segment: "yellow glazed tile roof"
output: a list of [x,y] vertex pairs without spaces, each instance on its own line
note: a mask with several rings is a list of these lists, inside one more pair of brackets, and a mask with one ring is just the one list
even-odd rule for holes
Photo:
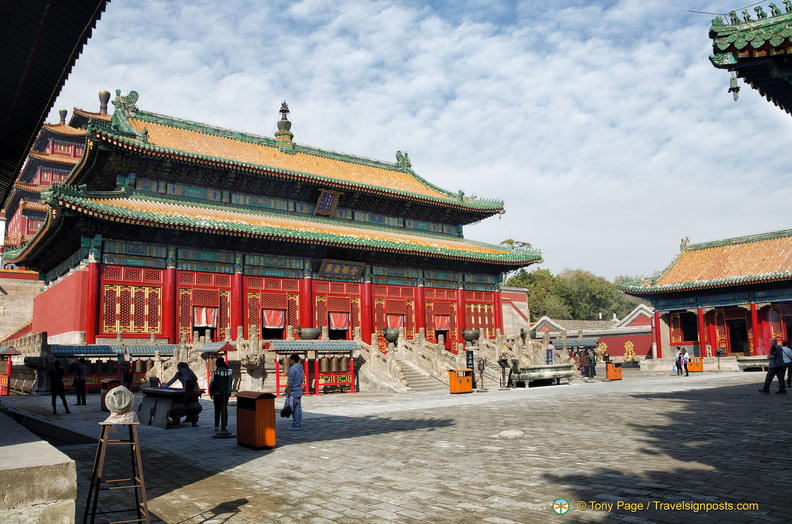
[[91,118],[101,120],[106,122],[110,122],[112,118],[112,115],[107,113],[91,112],[83,110],[78,108],[74,108],[73,111],[74,114],[78,114],[87,118]]
[[624,291],[639,293],[659,293],[701,288],[709,288],[788,279],[792,278],[792,230],[781,231],[714,242],[685,246],[667,270],[653,280],[632,283],[623,286]]
[[34,151],[29,152],[29,157],[35,158],[39,160],[52,162],[64,164],[75,165],[79,162],[79,158],[61,155],[45,153]]
[[81,193],[71,188],[55,186],[45,200],[99,218],[127,223],[134,223],[166,228],[202,231],[224,235],[267,238],[281,241],[330,245],[458,259],[474,260],[511,266],[528,264],[541,260],[541,252],[534,250],[511,250],[459,238],[425,233],[412,233],[396,229],[360,226],[324,218],[286,215],[243,209],[218,206],[203,206],[166,199],[153,199],[135,196],[111,197],[98,194]]
[[675,264],[657,281],[658,285],[722,279],[751,276],[792,270],[792,236],[772,239],[683,252]]
[[86,135],[86,130],[84,129],[77,128],[64,124],[45,124],[42,126],[44,130],[45,129],[55,133],[67,136],[72,136],[77,137]]
[[456,201],[453,196],[435,189],[411,174],[397,170],[392,170],[299,152],[287,154],[272,146],[208,134],[200,131],[165,125],[142,120],[130,119],[129,123],[140,133],[145,128],[148,133],[148,143],[152,145],[212,157],[301,173],[359,184],[363,184],[407,192],[450,201]]
[[479,253],[507,253],[507,250],[486,248],[461,240],[422,236],[383,230],[377,230],[345,225],[328,223],[322,219],[314,220],[307,218],[300,218],[214,208],[193,206],[177,203],[128,198],[114,199],[90,199],[95,202],[106,206],[170,217],[187,217],[198,223],[207,221],[233,223],[282,230],[284,235],[288,236],[294,231],[336,235],[343,237],[384,241],[405,245],[417,245],[429,247]]

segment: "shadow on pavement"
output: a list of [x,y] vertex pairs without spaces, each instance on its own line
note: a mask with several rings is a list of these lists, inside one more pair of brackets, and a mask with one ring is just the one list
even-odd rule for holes
[[[624,422],[631,431],[646,437],[636,445],[625,449],[616,456],[617,466],[596,467],[601,460],[599,451],[580,447],[592,466],[586,471],[542,474],[541,480],[572,490],[577,499],[570,501],[569,517],[589,521],[632,518],[652,522],[708,522],[739,521],[788,522],[791,505],[789,496],[780,495],[779,488],[792,482],[789,466],[792,453],[792,422],[789,415],[792,410],[792,395],[762,395],[757,392],[759,379],[756,384],[684,391],[671,394],[632,394],[631,407],[646,414]],[[664,458],[669,467],[654,471],[646,469],[645,462]],[[673,405],[659,416],[652,416],[652,405]],[[603,416],[619,417],[619,406]],[[746,502],[754,506],[738,506]]]
[[[186,491],[203,493],[207,502],[217,505],[180,522],[226,522],[239,512],[239,508],[249,502],[247,498],[241,497],[231,501],[216,503],[225,496],[237,496],[233,493],[207,493],[205,486],[210,478],[252,460],[260,459],[296,443],[308,443],[400,432],[431,431],[453,425],[453,420],[448,418],[429,418],[425,419],[403,418],[394,419],[376,416],[352,417],[327,415],[303,421],[306,429],[298,431],[285,431],[286,424],[291,422],[284,419],[277,420],[277,446],[271,450],[253,450],[237,445],[237,439],[213,439],[211,425],[193,428],[184,423],[178,428],[165,430],[152,427],[139,427],[147,496],[149,501],[183,488],[189,487]],[[78,491],[76,514],[78,522],[82,522],[96,446],[86,444],[59,447],[77,463]],[[122,478],[129,475],[130,467],[129,452],[125,449],[108,449],[104,478]],[[130,508],[131,491],[120,491],[101,492],[99,500],[103,510],[119,512],[110,516],[129,518],[130,513],[119,511]],[[150,507],[152,522],[173,522],[164,515],[159,515]],[[290,477],[285,474],[281,481],[288,482]]]

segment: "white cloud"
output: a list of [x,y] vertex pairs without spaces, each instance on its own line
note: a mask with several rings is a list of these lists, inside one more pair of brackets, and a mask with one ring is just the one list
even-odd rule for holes
[[[96,110],[99,89],[138,90],[142,109],[265,135],[273,134],[281,100],[288,100],[297,139],[308,145],[392,161],[396,150],[408,151],[416,172],[440,187],[506,199],[507,215],[466,228],[466,237],[497,243],[509,237],[527,241],[543,251],[546,269],[583,268],[604,276],[649,274],[668,265],[684,235],[698,242],[790,227],[782,209],[790,199],[790,175],[780,154],[790,130],[790,118],[745,85],[736,105],[727,91],[729,75],[710,66],[709,17],[671,9],[667,2],[630,0],[593,2],[570,0],[561,7],[535,2],[454,2],[380,1],[320,2],[193,1],[189,2],[114,0],[109,6],[55,106]],[[710,12],[724,7],[706,1],[695,9]]]

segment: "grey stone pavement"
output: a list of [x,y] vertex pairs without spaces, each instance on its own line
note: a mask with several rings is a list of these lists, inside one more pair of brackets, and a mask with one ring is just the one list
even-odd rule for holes
[[[211,402],[206,400],[198,429],[185,424],[172,430],[140,426],[146,484],[152,523],[381,522],[527,523],[536,522],[789,522],[792,508],[790,463],[792,459],[792,395],[758,394],[764,373],[699,373],[686,377],[626,370],[622,381],[593,381],[502,391],[490,386],[488,392],[454,395],[444,392],[394,394],[356,393],[304,398],[304,430],[285,431],[290,420],[277,417],[277,447],[259,452],[238,446],[235,439],[213,439]],[[72,406],[73,414],[52,415],[48,397],[2,397],[3,406],[98,438],[100,421],[107,416],[98,409],[98,395],[91,395],[86,406]],[[81,521],[96,444],[67,444],[58,447],[76,461],[78,477],[77,522]],[[111,510],[130,506],[128,490],[100,495],[101,507]],[[569,512],[560,516],[553,511],[554,500],[568,500]],[[113,467],[129,466],[128,451],[112,458]],[[513,429],[525,432],[523,438],[499,438],[499,433]]]

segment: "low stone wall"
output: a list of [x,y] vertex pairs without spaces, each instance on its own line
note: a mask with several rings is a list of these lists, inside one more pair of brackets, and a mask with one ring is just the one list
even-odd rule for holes
[[[716,371],[726,372],[741,371],[736,357],[708,357],[704,357],[703,362],[703,366],[704,372],[718,372]],[[649,359],[640,361],[640,370],[643,372],[662,372],[673,373],[674,358],[666,358],[664,359]]]
[[76,467],[73,460],[46,442],[40,439],[5,414],[0,413],[0,427],[4,428],[0,434],[0,494],[0,522],[8,524],[51,523],[56,524],[71,523],[75,522],[75,500],[77,491]]

